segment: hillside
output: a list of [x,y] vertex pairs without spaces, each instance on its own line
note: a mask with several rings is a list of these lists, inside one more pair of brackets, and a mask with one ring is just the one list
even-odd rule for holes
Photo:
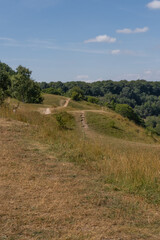
[[159,223],[160,219],[159,158],[160,151],[159,138],[155,135],[151,135],[143,128],[138,126],[107,108],[102,108],[97,105],[85,102],[76,102],[64,97],[46,94],[43,105],[19,103],[15,100],[7,99],[9,106],[1,108],[0,115],[0,126],[1,138],[0,145],[2,152],[0,159],[1,163],[1,197],[0,201],[2,205],[1,212],[2,220],[0,224],[1,230],[0,239],[64,239],[73,240],[88,239],[92,240],[103,239],[153,239],[159,239],[160,235]]

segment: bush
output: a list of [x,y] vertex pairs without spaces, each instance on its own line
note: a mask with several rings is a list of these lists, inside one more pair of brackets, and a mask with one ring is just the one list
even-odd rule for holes
[[47,88],[43,90],[43,92],[49,94],[62,95],[62,91],[59,87],[59,89],[57,89],[50,87],[51,88]]
[[70,114],[66,112],[62,112],[55,114],[55,117],[57,121],[58,125],[60,129],[72,130],[74,128],[75,124],[74,117]]
[[71,98],[72,100],[76,101],[80,101],[85,99],[85,98],[83,90],[82,90],[78,87],[74,87],[70,90],[69,90],[68,94]]
[[0,105],[3,103],[5,98],[3,90],[0,88]]
[[112,128],[116,128],[115,120],[114,122],[113,120],[109,122],[109,126]]
[[155,133],[159,135],[160,135],[160,116],[156,117],[158,116],[150,116],[146,118],[145,123],[146,128]]
[[9,88],[11,84],[10,79],[8,73],[3,70],[1,70],[0,73],[0,104],[1,104],[3,103],[5,98],[9,95]]
[[99,100],[97,97],[88,96],[87,102],[88,100],[88,102],[98,104]]
[[136,124],[143,125],[144,127],[144,123],[143,121],[134,111],[128,104],[116,104],[115,111],[120,114],[124,117],[126,117],[130,120],[134,121]]

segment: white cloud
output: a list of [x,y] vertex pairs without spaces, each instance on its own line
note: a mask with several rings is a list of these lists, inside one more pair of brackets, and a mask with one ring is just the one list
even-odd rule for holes
[[127,73],[120,76],[120,79],[134,80],[139,79],[144,79],[150,81],[156,81],[160,79],[160,71],[154,71],[149,69],[149,70],[144,71],[137,73]]
[[121,51],[118,49],[114,49],[116,50],[112,50],[111,53],[112,55],[116,55],[120,54]]
[[100,43],[104,42],[108,43],[112,43],[116,42],[116,38],[111,37],[106,35],[100,35],[96,37],[88,40],[83,41],[86,43]]
[[137,28],[133,30],[129,28],[120,29],[116,31],[117,33],[128,34],[140,33],[144,33],[148,31],[150,29],[147,27],[143,27],[145,28]]
[[160,1],[156,0],[153,0],[153,1],[147,4],[147,7],[150,9],[160,9]]
[[152,73],[152,71],[150,70],[148,70],[143,73],[147,75],[153,74]]
[[129,74],[124,74],[119,78],[129,80],[142,79],[141,74],[137,73],[127,73]]
[[145,28],[137,28],[132,32],[135,33],[144,33],[148,31],[150,29],[147,27],[143,27]]
[[14,39],[5,37],[0,37],[0,41],[16,41]]
[[87,75],[80,75],[76,76],[76,79],[80,80],[84,80],[89,79],[89,76]]
[[128,28],[126,28],[124,29],[119,30],[121,29],[115,31],[118,33],[121,33],[128,34],[132,33],[132,30]]

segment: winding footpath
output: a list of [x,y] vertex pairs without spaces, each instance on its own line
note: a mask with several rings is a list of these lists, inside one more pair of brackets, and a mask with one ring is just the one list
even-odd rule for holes
[[40,108],[39,111],[41,114],[48,115],[52,114],[54,110],[57,110],[62,109],[67,107],[70,101],[70,99],[69,97],[66,101],[65,99],[64,105],[56,107],[57,108]]

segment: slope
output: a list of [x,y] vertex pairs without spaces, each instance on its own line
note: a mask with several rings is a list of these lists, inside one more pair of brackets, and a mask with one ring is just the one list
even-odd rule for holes
[[112,185],[106,184],[102,181],[101,174],[65,161],[59,161],[55,155],[54,151],[51,151],[50,145],[42,144],[33,138],[34,126],[17,121],[2,119],[1,117],[0,122],[0,131],[1,135],[0,146],[1,150],[0,163],[1,170],[0,178],[1,188],[0,201],[1,205],[0,212],[1,217],[0,224],[0,239],[10,239],[8,240],[24,239],[33,240],[31,239],[80,240],[91,240],[104,239],[121,240],[141,239],[154,240],[159,239],[159,228],[160,216],[159,207],[148,204],[142,199],[126,194],[113,188]]

